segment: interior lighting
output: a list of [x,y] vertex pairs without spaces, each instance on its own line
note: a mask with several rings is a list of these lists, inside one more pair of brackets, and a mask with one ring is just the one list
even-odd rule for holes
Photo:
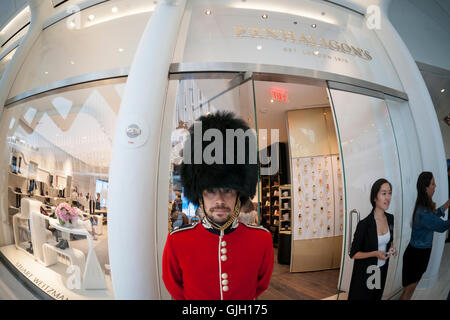
[[263,14],[262,17],[263,19],[267,19],[268,17],[268,15],[267,14]]
[[275,1],[268,3],[252,2],[249,1],[245,2],[235,2],[229,6],[232,8],[239,9],[245,9],[256,10],[260,12],[272,12],[283,13],[300,17],[303,17],[330,24],[338,24],[337,20],[333,17],[325,16],[324,11],[321,15],[319,12],[309,9],[305,8],[298,9],[286,4],[283,4]]
[[88,16],[89,21],[93,21],[95,17],[95,16],[91,14],[91,15]]
[[205,12],[206,15],[211,15],[212,14],[211,10],[207,9]]
[[446,90],[445,89],[441,89],[441,93],[444,93]]
[[117,7],[113,7],[112,10],[113,13],[117,13],[118,12],[118,8]]
[[312,24],[311,26],[312,28],[316,28],[318,26],[316,24]]

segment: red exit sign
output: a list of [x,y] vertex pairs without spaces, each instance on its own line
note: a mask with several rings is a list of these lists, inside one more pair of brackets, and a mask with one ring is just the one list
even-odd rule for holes
[[270,89],[271,95],[271,99],[275,101],[287,102],[288,100],[288,94],[286,90],[277,88],[272,88]]

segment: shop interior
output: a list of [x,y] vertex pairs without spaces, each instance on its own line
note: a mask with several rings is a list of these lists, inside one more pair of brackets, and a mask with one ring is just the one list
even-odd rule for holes
[[[253,210],[257,212],[257,221],[252,223],[262,225],[271,232],[275,251],[275,266],[271,286],[262,294],[261,299],[323,299],[336,295],[341,261],[344,218],[343,175],[332,111],[326,88],[307,84],[264,81],[250,81],[235,85],[236,79],[184,79],[179,82],[172,140],[171,175],[169,213],[169,231],[179,215],[171,216],[175,204],[182,203],[183,213],[190,222],[201,220],[201,212],[184,198],[179,178],[180,150],[190,124],[201,115],[220,110],[232,111],[247,121],[250,127],[258,131],[259,150],[269,156],[278,149],[279,166],[277,171],[259,177],[258,191],[252,200]],[[270,135],[276,130],[278,137]],[[272,163],[260,166],[268,168]],[[241,219],[246,214],[241,210]]]
[[[1,253],[13,267],[17,268],[48,296],[54,299],[111,299],[113,295],[109,264],[107,227],[108,215],[108,175],[114,126],[124,86],[123,78],[110,82],[102,82],[83,87],[74,86],[66,90],[21,103],[5,110],[2,127],[8,128],[7,138],[8,158],[8,210],[6,218],[12,245],[0,247]],[[68,205],[74,218],[66,219],[58,208],[63,208],[64,204]]]

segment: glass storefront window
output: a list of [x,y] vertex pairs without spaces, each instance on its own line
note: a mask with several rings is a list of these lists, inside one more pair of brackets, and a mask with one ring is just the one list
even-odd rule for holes
[[[47,268],[60,275],[61,281],[46,279],[46,283],[59,291],[61,296],[67,297],[74,293],[86,298],[98,297],[99,295],[87,290],[77,291],[77,282],[81,289],[102,289],[100,296],[111,297],[112,287],[109,272],[107,221],[107,194],[111,151],[115,125],[125,85],[125,77],[57,90],[27,101],[18,103],[5,109],[1,120],[2,136],[2,155],[7,167],[5,171],[7,188],[3,188],[2,201],[2,217],[8,228],[10,239],[0,250],[14,265],[25,265],[24,259],[34,258],[40,266],[26,265],[26,268]],[[59,209],[65,202],[77,217],[66,221],[59,213]],[[66,274],[74,266],[80,266],[79,281],[72,283]],[[36,212],[42,215],[41,228],[33,219]],[[46,274],[36,271],[36,276],[44,278]],[[99,276],[100,280],[91,280]],[[96,242],[94,250],[92,241]]]

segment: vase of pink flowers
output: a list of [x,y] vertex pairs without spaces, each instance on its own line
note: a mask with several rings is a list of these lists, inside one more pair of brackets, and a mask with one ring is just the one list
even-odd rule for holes
[[77,226],[78,216],[76,208],[72,207],[68,204],[68,203],[64,202],[58,205],[55,212],[56,216],[57,217],[60,224],[65,227],[72,228]]

